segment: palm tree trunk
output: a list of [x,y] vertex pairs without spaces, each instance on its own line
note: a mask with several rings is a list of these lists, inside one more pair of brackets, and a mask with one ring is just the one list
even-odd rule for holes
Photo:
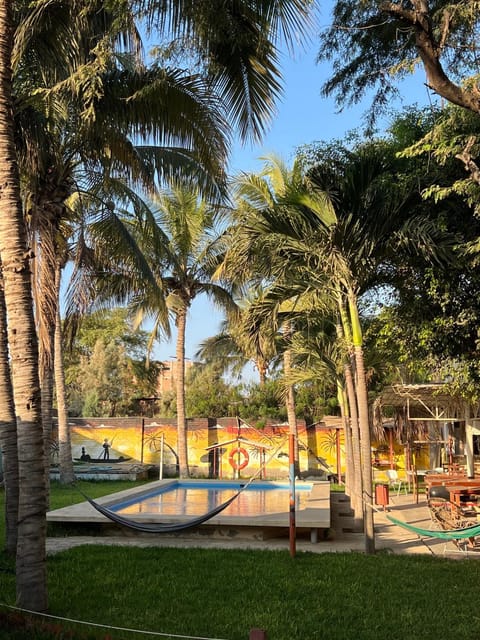
[[352,484],[352,488],[351,501],[354,512],[354,528],[363,530],[364,526],[364,512],[362,499],[363,491],[363,485],[361,469],[361,453],[359,423],[357,403],[354,385],[352,370],[350,364],[346,362],[344,370],[345,381],[350,412],[350,424],[352,441],[353,467],[351,470]]
[[0,0],[0,222],[0,249],[5,287],[5,298],[8,321],[8,334],[17,429],[20,480],[18,534],[16,569],[17,602],[20,607],[36,611],[47,610],[46,563],[45,541],[46,537],[46,495],[44,453],[41,413],[41,398],[38,374],[38,348],[33,310],[30,261],[31,255],[27,248],[27,238],[21,205],[18,169],[14,144],[11,87],[11,59],[13,30],[11,18],[12,0]]
[[[349,470],[350,478],[350,490],[351,504],[354,511],[354,525],[355,529],[363,529],[363,508],[362,497],[363,491],[362,484],[361,461],[360,437],[357,402],[355,392],[353,375],[351,363],[347,361],[344,365],[344,377],[348,403],[350,420],[350,429],[352,444],[352,466]],[[340,343],[351,344],[351,332],[347,316],[342,297],[339,293],[338,298],[339,316],[336,326],[336,332]]]
[[0,280],[0,408],[0,443],[3,453],[3,467],[5,498],[5,547],[8,554],[14,556],[17,550],[19,483],[17,437],[16,422],[13,397],[13,392],[9,362],[7,333],[6,314],[3,285],[3,280]]
[[179,478],[189,478],[188,459],[187,426],[185,412],[185,337],[187,308],[185,307],[177,312],[176,317],[177,336],[176,351],[176,363],[177,369],[176,374],[176,392],[177,398],[176,402],[177,412],[177,444],[179,468]]
[[259,375],[259,385],[260,387],[264,387],[266,382],[266,378],[268,367],[266,363],[263,359],[259,359],[256,361],[256,365]]
[[[289,433],[294,437],[294,471],[296,476],[300,474],[299,453],[298,430],[296,414],[295,391],[294,387],[290,382],[292,370],[292,351],[287,347],[284,352],[283,358],[284,374],[286,382],[286,401],[287,419],[289,426]],[[288,321],[284,323],[284,335],[287,345],[291,339],[292,331],[292,323]]]
[[45,471],[45,479],[47,495],[47,507],[49,503],[49,482],[52,447],[53,417],[53,370],[51,364],[47,364],[42,355],[43,348],[40,347],[39,359],[41,363],[39,369],[39,373],[41,392],[41,409],[43,432],[45,461],[44,465]]
[[39,369],[42,403],[42,420],[46,461],[47,505],[49,501],[49,476],[53,426],[54,363],[54,348],[56,317],[58,302],[58,297],[55,286],[56,270],[56,244],[55,237],[57,232],[52,220],[50,208],[45,207],[37,210],[37,215],[41,216],[42,222],[40,240],[36,248],[36,256],[34,268],[39,271],[35,279],[37,285],[34,289],[35,304],[39,341]]
[[289,432],[294,438],[294,467],[295,475],[298,476],[300,471],[299,458],[298,429],[297,424],[295,400],[295,391],[293,385],[288,383],[292,369],[292,357],[291,350],[287,348],[284,353],[283,358],[284,372],[287,383],[286,384],[286,403],[287,419],[289,426]]
[[57,312],[55,332],[55,350],[54,365],[58,420],[59,467],[60,475],[60,483],[65,484],[73,483],[75,479],[72,456],[70,432],[68,424],[68,418],[66,398],[65,373],[63,363],[63,353],[62,326],[58,301],[61,278],[61,267],[59,264],[56,271],[55,286],[57,294]]
[[348,403],[344,386],[339,379],[337,382],[337,396],[339,404],[343,427],[345,447],[346,466],[344,483],[346,496],[351,494],[351,471],[353,468],[353,457],[352,440]]
[[373,507],[373,492],[370,425],[368,405],[368,396],[362,344],[363,339],[356,298],[353,292],[349,292],[349,308],[352,326],[352,333],[354,349],[356,376],[356,395],[358,406],[361,451],[364,516],[365,544],[365,553],[370,554],[375,553],[375,541]]

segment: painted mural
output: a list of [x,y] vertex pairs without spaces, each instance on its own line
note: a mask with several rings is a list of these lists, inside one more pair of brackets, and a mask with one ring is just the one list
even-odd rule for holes
[[[219,420],[209,419],[188,420],[188,445],[190,473],[192,477],[210,477],[228,479],[257,476],[269,479],[288,479],[289,462],[288,424],[269,424],[260,430],[236,418],[224,418]],[[112,419],[98,418],[70,419],[72,453],[75,463],[91,462],[107,464],[122,462],[162,467],[164,477],[175,476],[177,472],[176,424],[174,419],[120,418]],[[299,421],[299,461],[302,478],[311,476],[334,478],[345,473],[345,447],[340,418],[326,416],[323,421],[308,427]],[[397,443],[375,443],[372,447],[372,460],[375,482],[387,481],[386,470],[393,465],[401,474],[405,472],[406,459],[404,447]],[[417,468],[423,467],[425,456],[420,452],[417,458]]]

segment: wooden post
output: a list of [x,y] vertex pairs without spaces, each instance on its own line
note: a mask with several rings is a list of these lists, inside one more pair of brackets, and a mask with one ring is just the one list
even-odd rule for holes
[[267,635],[266,631],[262,629],[257,629],[255,628],[250,630],[249,640],[267,640]]
[[141,427],[141,454],[140,459],[141,457],[141,462],[143,465],[144,459],[144,444],[145,424],[145,420],[142,416]]
[[395,468],[394,455],[393,432],[393,428],[392,426],[389,430],[389,453],[390,469],[394,469]]

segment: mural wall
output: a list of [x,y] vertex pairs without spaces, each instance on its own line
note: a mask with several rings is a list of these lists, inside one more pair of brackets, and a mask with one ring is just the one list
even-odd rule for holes
[[[219,420],[209,419],[188,420],[188,444],[190,473],[194,477],[216,477],[223,478],[250,477],[258,472],[270,479],[288,478],[289,469],[288,424],[271,424],[259,430],[235,418],[224,418]],[[176,475],[177,454],[176,449],[177,436],[175,419],[124,418],[120,419],[92,418],[76,418],[69,421],[71,431],[72,453],[75,463],[90,462],[112,464],[118,461],[158,466],[162,461],[164,476]],[[313,475],[336,475],[338,453],[343,470],[345,465],[343,435],[339,427],[328,428],[321,424],[307,428],[304,423],[298,422],[300,469]],[[55,445],[52,449],[52,462],[55,463]]]
[[[216,419],[196,419],[188,421],[188,444],[190,473],[192,477],[212,477],[228,479],[257,475],[271,479],[287,479],[289,471],[288,425],[271,423],[259,430],[235,418]],[[136,418],[80,418],[70,419],[72,454],[76,463],[89,462],[112,464],[119,461],[158,467],[162,464],[164,477],[176,476],[177,462],[176,442],[177,438],[175,419]],[[298,422],[300,471],[302,476],[336,477],[339,470],[345,474],[345,452],[343,432],[340,418],[326,416],[323,421],[308,427],[302,421]],[[372,443],[372,462],[374,466],[374,480],[378,482],[386,481],[386,470],[392,465],[402,473],[406,467],[405,447],[398,443]],[[428,463],[420,451],[417,457],[417,469]],[[52,448],[52,462],[55,462],[55,447]]]

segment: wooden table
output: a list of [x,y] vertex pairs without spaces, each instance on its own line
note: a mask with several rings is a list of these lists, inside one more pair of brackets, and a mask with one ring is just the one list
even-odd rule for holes
[[451,502],[461,507],[462,501],[462,497],[466,496],[475,495],[480,495],[480,485],[477,481],[476,485],[465,484],[457,485],[451,485],[445,486],[449,492]]

